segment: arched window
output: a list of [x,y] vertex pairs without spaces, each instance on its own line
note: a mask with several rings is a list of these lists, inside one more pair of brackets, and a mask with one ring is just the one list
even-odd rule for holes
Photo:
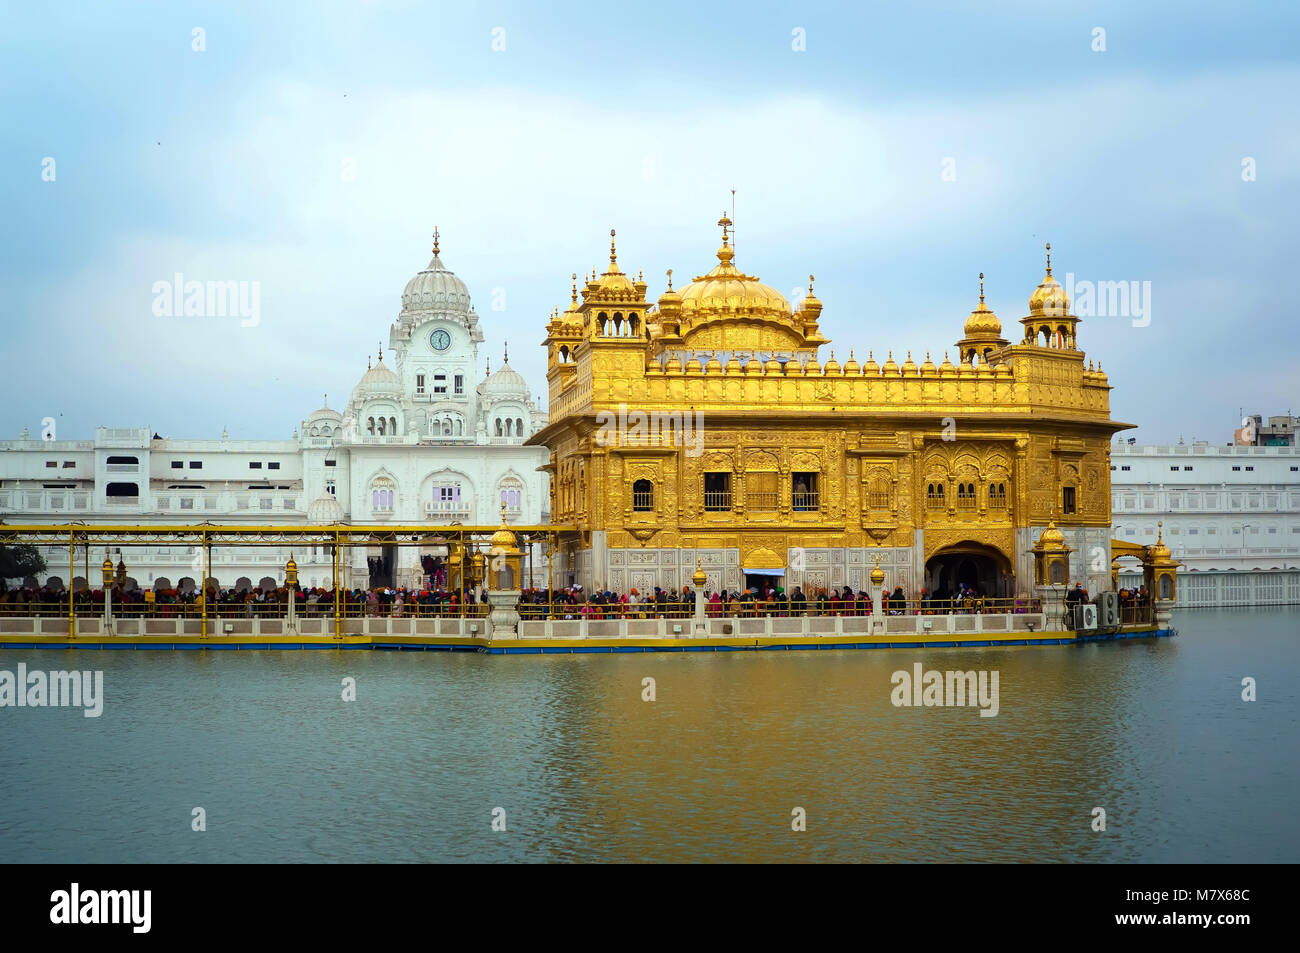
[[503,435],[502,419],[497,418],[495,422],[495,435],[499,437]]
[[397,421],[395,417],[389,417],[389,433],[394,436],[398,435]]
[[375,417],[369,417],[367,420],[367,430],[370,435],[374,435],[376,431]]
[[640,512],[648,512],[653,511],[654,507],[653,497],[654,493],[651,481],[647,479],[639,479],[633,483],[633,511]]
[[989,507],[993,509],[1006,509],[1006,500],[1005,483],[999,482],[989,484]]
[[463,421],[458,418],[455,423],[455,435],[459,436],[463,436]]
[[309,434],[313,437],[320,436],[320,431],[319,427],[312,427]]
[[516,418],[515,425],[515,430],[516,436],[524,436],[524,430],[522,418]]
[[931,483],[927,485],[927,508],[932,509],[943,509],[945,505],[944,494],[944,485],[941,483]]
[[505,437],[513,436],[513,420],[508,417],[505,421]]
[[378,420],[378,435],[382,436],[386,435],[387,420],[381,416]]

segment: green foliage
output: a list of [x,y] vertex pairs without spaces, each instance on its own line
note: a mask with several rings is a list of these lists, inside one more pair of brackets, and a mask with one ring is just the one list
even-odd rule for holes
[[20,579],[30,576],[36,576],[46,571],[46,562],[36,547],[29,545],[6,546],[0,545],[0,579]]

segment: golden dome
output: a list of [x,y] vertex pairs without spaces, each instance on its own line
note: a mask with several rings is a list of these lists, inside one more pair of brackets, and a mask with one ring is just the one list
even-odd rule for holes
[[611,239],[610,264],[608,269],[595,280],[588,283],[588,297],[634,301],[640,298],[637,287],[626,274],[622,272],[617,263],[614,237],[616,230],[610,229]]
[[667,289],[658,301],[658,307],[661,312],[674,314],[680,312],[682,299],[680,295],[672,289],[672,269],[667,270],[668,285]]
[[1050,243],[1046,243],[1047,261],[1045,277],[1031,296],[1029,306],[1031,314],[1065,315],[1069,313],[1070,302],[1062,287],[1052,276],[1050,258]]
[[879,556],[876,556],[875,565],[870,574],[870,579],[873,587],[882,587],[885,580],[885,572],[879,567]]
[[892,357],[892,350],[889,350],[886,363],[882,366],[882,374],[889,376],[898,376],[899,370],[898,366]]
[[1163,542],[1163,536],[1162,529],[1163,523],[1161,520],[1158,524],[1159,529],[1157,542],[1150,548],[1150,553],[1153,558],[1166,560],[1171,558],[1171,551]]
[[1065,547],[1065,538],[1062,532],[1056,526],[1053,519],[1049,524],[1049,525],[1041,534],[1038,541],[1042,548],[1050,547],[1058,549]]
[[729,243],[727,230],[732,224],[725,214],[717,223],[723,226],[723,242],[717,253],[719,263],[706,275],[698,276],[680,292],[683,314],[688,318],[710,314],[746,313],[755,316],[773,317],[790,321],[793,311],[786,298],[775,289],[761,282],[757,277],[740,272],[733,264],[734,250]]
[[709,361],[705,365],[705,374],[721,374],[723,371],[723,366],[715,355],[710,357]]
[[917,376],[918,370],[917,365],[913,362],[911,354],[909,350],[905,361],[901,369],[902,374],[906,376]]
[[827,376],[838,376],[841,372],[841,366],[835,359],[833,349],[830,358],[824,367],[824,374]]
[[697,559],[697,568],[691,577],[693,585],[698,589],[706,585],[708,580],[707,575],[702,569],[701,562]]
[[844,366],[844,374],[857,376],[861,374],[861,367],[854,358],[853,351],[851,348],[849,359]]
[[947,351],[945,351],[944,359],[939,368],[940,373],[945,376],[955,374],[956,372],[956,368],[951,362]]
[[968,338],[980,336],[987,336],[1000,337],[1002,328],[1000,321],[994,312],[986,306],[983,285],[984,274],[980,272],[980,297],[978,306],[971,312],[964,325],[964,335]]
[[870,349],[868,360],[863,366],[863,376],[879,376],[880,372],[880,367],[874,360],[873,353]]

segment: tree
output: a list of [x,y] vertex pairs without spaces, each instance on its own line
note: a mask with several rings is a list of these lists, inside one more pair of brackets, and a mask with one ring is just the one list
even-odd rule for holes
[[24,545],[8,546],[0,545],[0,580],[15,578],[20,579],[41,574],[46,571],[46,562],[35,546],[22,544]]

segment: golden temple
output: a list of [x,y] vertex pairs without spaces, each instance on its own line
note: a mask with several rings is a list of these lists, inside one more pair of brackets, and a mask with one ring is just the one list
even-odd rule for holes
[[579,284],[575,273],[569,307],[554,311],[547,326],[549,424],[528,442],[550,448],[551,519],[576,528],[562,535],[554,559],[555,582],[622,591],[681,588],[700,564],[711,589],[740,589],[776,578],[786,587],[872,589],[871,571],[879,564],[889,589],[900,585],[909,598],[971,586],[990,596],[1031,597],[1034,585],[1034,541],[1053,520],[1069,548],[1069,577],[1095,592],[1111,587],[1109,445],[1115,432],[1132,426],[1110,419],[1108,377],[1077,348],[1077,318],[1050,268],[1033,292],[1018,341],[1008,342],[982,291],[954,346],[960,362],[893,358],[838,361],[820,329],[823,306],[810,287],[796,308],[777,290],[738,269],[725,213],[716,266],[678,291],[669,286],[654,304],[646,298],[647,285],[620,270],[612,230],[608,270]]

